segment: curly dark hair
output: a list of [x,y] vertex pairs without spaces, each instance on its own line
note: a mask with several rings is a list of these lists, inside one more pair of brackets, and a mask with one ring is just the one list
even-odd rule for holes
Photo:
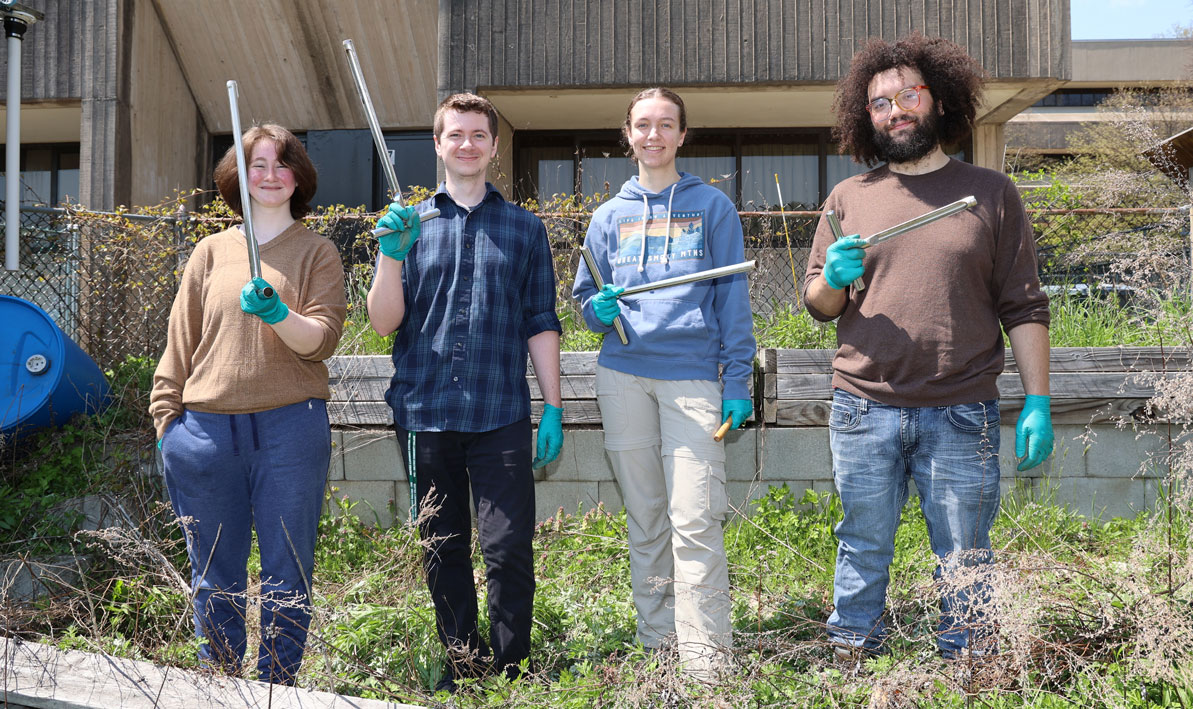
[[867,109],[869,82],[879,73],[900,67],[913,68],[920,73],[941,113],[937,122],[941,144],[954,144],[969,136],[972,130],[986,74],[983,68],[959,45],[946,39],[914,33],[893,43],[877,38],[870,39],[852,59],[848,73],[838,82],[833,107],[837,120],[833,133],[842,154],[850,154],[859,164],[872,165],[880,162],[873,139],[874,127]]

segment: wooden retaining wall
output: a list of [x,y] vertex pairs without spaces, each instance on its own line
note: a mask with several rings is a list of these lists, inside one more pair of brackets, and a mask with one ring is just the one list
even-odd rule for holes
[[[1143,420],[1145,402],[1155,393],[1147,375],[1188,370],[1191,358],[1186,350],[1165,350],[1154,347],[1117,347],[1113,348],[1052,348],[1050,359],[1053,422],[1059,424],[1107,423],[1125,418]],[[827,426],[831,397],[833,350],[760,349],[757,361],[756,403],[766,424],[783,427]],[[393,370],[389,356],[345,356],[329,359],[330,381],[333,393],[330,410],[333,426],[393,425],[392,414],[384,398]],[[561,385],[565,425],[601,425],[594,384],[597,352],[566,352],[561,354]],[[1012,352],[1006,349],[1004,374],[999,375],[1000,409],[1005,420],[1017,415],[1022,406],[1024,394]],[[534,418],[541,414],[543,401],[531,366],[528,375]]]
[[[1129,517],[1151,508],[1161,497],[1167,441],[1163,435],[1140,436],[1133,426],[1118,427],[1122,418],[1145,431],[1159,419],[1146,417],[1143,405],[1154,394],[1150,381],[1166,372],[1189,371],[1189,354],[1183,351],[1123,347],[1119,348],[1055,348],[1051,354],[1051,384],[1056,451],[1047,462],[1029,471],[1015,470],[1014,425],[1024,397],[1013,358],[1007,353],[1007,372],[999,377],[1002,415],[1002,482],[1004,494],[1029,495],[1095,518]],[[754,393],[758,419],[726,437],[727,490],[735,510],[747,511],[749,502],[774,485],[825,492],[834,489],[827,423],[831,397],[831,350],[763,350],[759,352]],[[377,523],[386,526],[404,518],[408,487],[384,394],[393,371],[389,357],[336,357],[329,361],[333,396],[330,407],[336,449],[328,479],[334,494],[365,503],[360,509],[376,511]],[[565,441],[558,461],[535,471],[536,520],[547,519],[560,508],[570,511],[603,503],[612,510],[623,504],[604,447],[594,385],[596,352],[564,353],[561,359]],[[542,404],[531,374],[532,409],[537,420]]]
[[[1050,355],[1052,415],[1054,424],[1086,424],[1145,418],[1144,404],[1155,393],[1148,374],[1188,370],[1190,354],[1185,350],[1165,350],[1154,347],[1117,347],[1113,348],[1053,348]],[[831,406],[832,350],[764,349],[759,354],[762,398],[763,421],[776,426],[827,426]],[[1014,358],[1009,347],[1005,355],[1005,371],[998,379],[1001,412],[1004,420],[1013,420],[1022,408],[1024,394]]]

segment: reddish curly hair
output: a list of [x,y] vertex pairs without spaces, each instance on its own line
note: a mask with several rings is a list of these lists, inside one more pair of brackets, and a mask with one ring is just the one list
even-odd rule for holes
[[[317,190],[317,171],[301,142],[293,133],[280,125],[267,123],[254,126],[243,133],[242,143],[246,160],[251,163],[255,144],[262,140],[273,140],[277,149],[277,158],[280,163],[290,168],[294,175],[296,184],[294,192],[290,199],[289,206],[293,219],[300,219],[311,211],[310,202]],[[236,150],[234,145],[228,149],[215,168],[213,177],[220,195],[234,213],[243,218]]]
[[869,82],[879,73],[900,67],[913,68],[921,74],[940,113],[937,122],[940,142],[945,145],[957,143],[969,136],[972,130],[986,75],[985,69],[958,44],[940,37],[927,37],[917,32],[893,43],[877,38],[870,39],[852,59],[848,73],[838,82],[833,107],[837,121],[832,133],[841,153],[851,155],[856,162],[871,166],[880,162],[874,142],[874,127],[867,109]]

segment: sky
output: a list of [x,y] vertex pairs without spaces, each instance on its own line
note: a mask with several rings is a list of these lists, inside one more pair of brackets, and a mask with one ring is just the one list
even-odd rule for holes
[[1150,39],[1161,35],[1172,36],[1173,25],[1193,26],[1193,0],[1071,0],[1070,5],[1072,40],[1095,39]]

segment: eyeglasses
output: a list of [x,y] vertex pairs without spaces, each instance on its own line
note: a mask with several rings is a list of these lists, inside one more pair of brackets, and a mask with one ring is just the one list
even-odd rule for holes
[[925,85],[919,85],[902,89],[890,98],[884,97],[875,98],[865,105],[874,120],[884,120],[891,112],[894,104],[907,112],[916,109],[920,102],[922,90],[930,88]]

